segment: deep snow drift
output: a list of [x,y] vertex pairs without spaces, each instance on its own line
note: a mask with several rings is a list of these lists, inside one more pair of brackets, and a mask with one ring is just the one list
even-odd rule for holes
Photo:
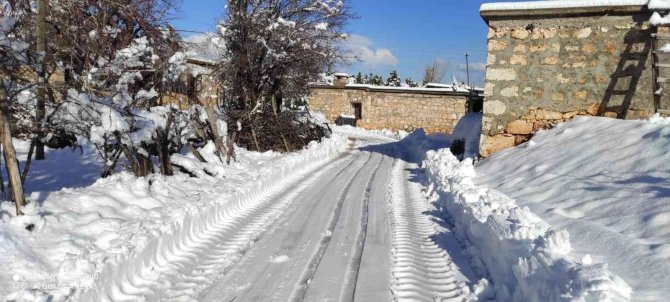
[[610,270],[624,279],[633,289],[633,301],[665,301],[670,290],[670,119],[654,118],[648,121],[625,121],[605,118],[579,117],[550,130],[539,132],[528,142],[518,147],[500,152],[479,163],[476,169],[478,175],[474,179],[479,186],[497,189],[514,198],[519,205],[529,207],[531,211],[544,219],[554,228],[568,230],[573,248],[571,255],[579,257],[589,254],[594,263],[607,262]]

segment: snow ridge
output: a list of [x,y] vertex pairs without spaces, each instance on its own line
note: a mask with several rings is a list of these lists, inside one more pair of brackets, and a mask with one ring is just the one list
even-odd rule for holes
[[446,149],[436,151],[429,151],[423,164],[430,183],[428,190],[431,199],[439,205],[439,210],[452,218],[458,237],[469,245],[468,253],[476,260],[480,261],[487,271],[497,293],[497,301],[630,301],[632,293],[631,288],[619,277],[610,272],[606,264],[592,264],[587,254],[580,261],[572,258],[568,232],[564,230],[553,230],[546,222],[526,208],[519,208],[515,201],[502,193],[475,185],[473,180],[476,174],[471,158],[461,162]]

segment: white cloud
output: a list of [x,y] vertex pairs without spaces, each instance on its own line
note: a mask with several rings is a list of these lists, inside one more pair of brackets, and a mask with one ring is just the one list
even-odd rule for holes
[[[486,71],[486,63],[473,63],[469,64],[469,70],[472,71],[478,71],[482,72]],[[466,70],[466,65],[464,64],[460,64],[459,66],[459,70],[464,71]]]
[[364,36],[352,34],[347,39],[345,42],[345,46],[356,56],[356,58],[361,60],[365,66],[372,68],[382,66],[389,66],[398,65],[399,60],[388,48],[375,48],[374,43],[368,38]]

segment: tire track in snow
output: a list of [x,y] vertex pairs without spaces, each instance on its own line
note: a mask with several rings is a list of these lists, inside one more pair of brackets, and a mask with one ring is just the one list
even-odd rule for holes
[[[348,164],[337,173],[342,173],[355,162],[345,154],[334,160],[322,164],[289,178],[283,185],[275,185],[245,204],[240,202],[239,207],[225,213],[219,213],[212,219],[198,223],[188,229],[185,235],[187,239],[169,241],[154,248],[156,254],[123,272],[114,284],[107,284],[106,295],[91,297],[92,301],[107,301],[168,300],[195,301],[199,292],[207,288],[221,271],[233,264],[263,231],[275,216],[280,215],[280,209],[288,205],[300,192],[305,190],[321,176],[338,166],[342,161],[351,160]],[[283,196],[278,203],[276,199]],[[185,223],[188,227],[194,224]]]
[[[342,208],[351,188],[358,176],[364,169],[363,169],[372,158],[373,154],[368,152],[368,159],[364,165],[353,174],[339,195],[338,201],[330,219],[326,230],[317,249],[312,256],[307,267],[304,271],[300,280],[291,296],[291,301],[304,301],[308,292],[310,284],[316,273],[333,236],[333,232],[335,229],[340,218]],[[381,164],[383,158],[380,158],[380,160],[376,165],[375,172]]]
[[[174,288],[168,290],[174,294],[167,300],[185,300],[189,298],[195,301],[199,301],[192,298],[198,296],[202,291],[209,287],[216,277],[226,273],[230,267],[240,259],[244,254],[265,232],[269,225],[273,224],[296,199],[300,195],[314,185],[322,177],[340,164],[338,160],[325,169],[290,184],[285,191],[269,197],[258,207],[259,211],[242,218],[246,225],[242,224],[233,232],[219,235],[216,246],[210,249],[211,254],[193,265],[193,273],[179,276],[179,281]],[[335,178],[341,175],[356,163],[358,156],[348,156],[349,162],[335,173]],[[204,284],[208,286],[201,286],[199,291],[191,291],[192,285]],[[207,279],[211,282],[204,283]],[[345,161],[345,157],[339,160]]]
[[342,292],[340,301],[354,301],[357,283],[364,249],[367,236],[369,213],[369,208],[371,192],[373,183],[382,164],[386,156],[382,156],[382,160],[377,165],[372,175],[368,180],[366,186],[365,195],[362,207],[361,220],[357,237],[354,247],[354,251],[348,269],[345,279],[345,283]]
[[[367,171],[370,166],[368,155],[361,152],[357,153],[354,166],[339,175],[329,175],[320,179],[318,183],[302,194],[297,199],[255,245],[223,276],[201,297],[203,301],[228,301],[232,299],[236,301],[290,301],[293,293],[308,266],[315,251],[319,247],[338,201],[351,177],[359,169]],[[342,215],[346,215],[343,209]]]
[[428,202],[421,194],[421,188],[419,184],[407,180],[407,172],[402,170],[408,166],[401,160],[395,161],[388,192],[392,230],[392,264],[391,289],[394,301],[470,301],[469,290],[464,282],[458,282],[456,268],[450,257],[443,249],[436,245],[432,238],[436,233],[436,225],[425,212],[430,211]]

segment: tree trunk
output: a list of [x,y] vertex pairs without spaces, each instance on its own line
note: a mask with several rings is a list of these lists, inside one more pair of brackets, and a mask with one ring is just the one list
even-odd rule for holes
[[23,172],[22,171],[21,177],[21,181],[22,185],[24,185],[28,175],[32,160],[32,156],[36,146],[37,140],[38,139],[33,139],[31,142],[30,148],[27,157]]
[[213,136],[212,139],[214,142],[217,150],[216,154],[223,163],[223,158],[226,153],[224,144],[218,128],[217,118],[215,114],[214,109],[210,107],[206,107],[206,112],[208,117],[208,121],[210,126],[210,130]]
[[37,0],[38,12],[36,26],[36,41],[38,56],[38,81],[36,107],[36,120],[38,128],[35,159],[37,160],[41,160],[45,159],[45,145],[43,141],[45,136],[44,131],[44,125],[46,117],[46,81],[46,67],[45,63],[47,46],[46,39],[46,22],[47,0]]
[[16,206],[16,211],[17,215],[22,215],[21,210],[25,204],[25,198],[19,168],[17,161],[16,154],[12,141],[10,120],[9,107],[9,101],[7,98],[4,87],[0,87],[0,113],[1,139],[3,147],[5,162],[11,188]]

